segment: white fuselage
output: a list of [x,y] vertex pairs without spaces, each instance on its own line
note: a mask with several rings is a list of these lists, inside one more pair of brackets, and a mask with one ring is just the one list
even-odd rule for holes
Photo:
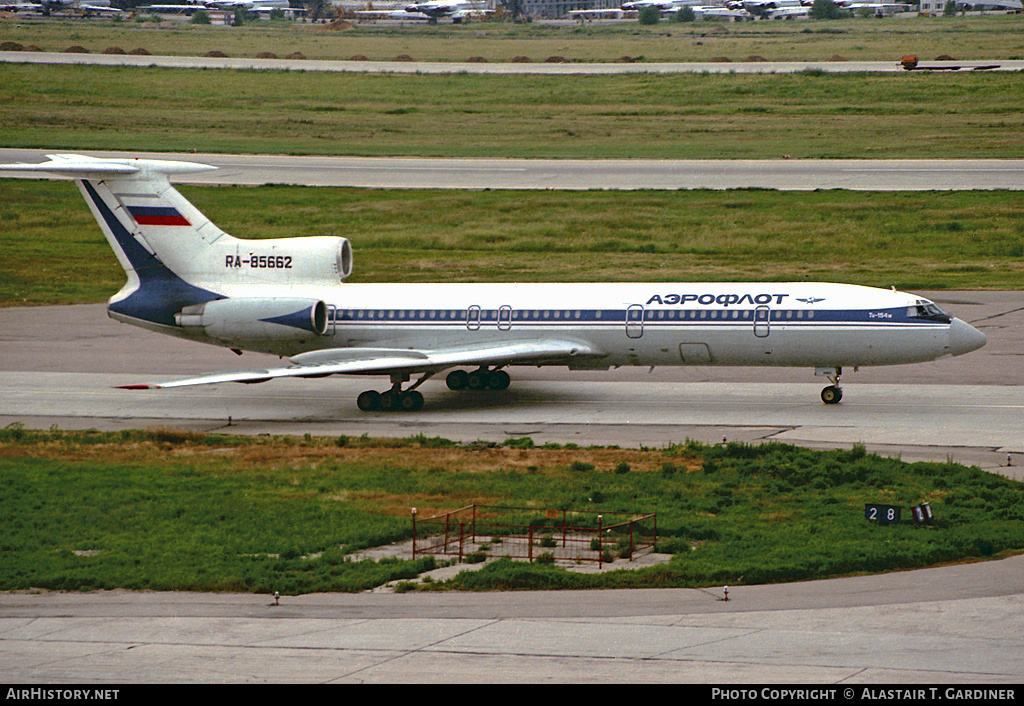
[[[328,287],[289,287],[279,295],[321,299],[331,308],[327,333],[289,341],[212,339],[196,332],[188,337],[214,344],[290,356],[316,350],[340,348],[435,349],[551,338],[580,342],[594,354],[569,361],[551,361],[580,367],[712,365],[745,366],[864,366],[912,363],[958,354],[963,344],[956,340],[958,322],[910,315],[921,298],[912,294],[852,285],[821,283],[632,283],[584,284],[344,284]],[[240,286],[224,293],[235,298],[267,293],[265,286]]]

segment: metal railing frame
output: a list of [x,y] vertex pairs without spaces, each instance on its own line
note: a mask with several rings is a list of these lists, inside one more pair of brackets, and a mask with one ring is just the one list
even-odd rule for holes
[[[612,544],[623,544],[628,537],[628,547],[623,556],[631,561],[636,553],[653,548],[657,539],[657,524],[656,513],[637,514],[620,512],[595,513],[564,509],[548,510],[534,508],[474,504],[425,518],[418,518],[416,507],[412,509],[412,548],[413,558],[423,554],[446,555],[457,554],[460,563],[467,555],[466,544],[477,544],[481,529],[487,529],[490,537],[500,537],[502,543],[526,542],[526,549],[519,554],[507,547],[492,554],[527,559],[532,562],[537,558],[534,551],[536,536],[542,531],[547,535],[561,534],[555,545],[567,551],[571,545],[586,544],[587,549],[572,556],[560,557],[580,561],[596,561],[601,569],[605,561],[605,549]],[[561,524],[541,525],[531,523],[495,522],[481,520],[481,513],[490,510],[508,512],[544,513],[547,519],[561,519]],[[579,516],[597,514],[596,527],[570,526],[568,520],[570,515]],[[605,515],[629,518],[608,525],[604,524]]]

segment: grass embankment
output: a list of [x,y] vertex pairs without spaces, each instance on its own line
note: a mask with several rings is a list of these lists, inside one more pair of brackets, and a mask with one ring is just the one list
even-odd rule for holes
[[[351,238],[357,255],[352,282],[511,281],[749,281],[826,280],[905,289],[1018,289],[1024,281],[1024,204],[1016,192],[777,192],[766,190],[659,192],[617,192],[382,190],[292,187],[181,187],[182,192],[216,223],[235,236],[256,238],[338,234]],[[70,182],[6,180],[0,188],[0,243],[5,255],[0,265],[0,306],[102,302],[121,287],[125,277],[76,188]]]
[[[432,568],[435,560],[350,561],[345,553],[411,536],[410,507],[424,515],[476,503],[538,507],[537,524],[545,524],[543,508],[566,508],[591,512],[658,512],[659,551],[674,554],[670,563],[657,568],[579,576],[558,568],[501,561],[440,586],[460,589],[697,586],[775,582],[901,569],[998,556],[1024,549],[1024,495],[1020,482],[949,463],[904,463],[867,454],[862,450],[819,452],[781,445],[708,447],[690,442],[661,450],[558,447],[535,448],[523,438],[506,445],[456,443],[420,437],[401,440],[285,438],[257,439],[164,431],[105,433],[32,432],[11,428],[0,432],[0,510],[5,518],[0,575],[0,589],[132,589],[301,593],[362,590]],[[879,526],[863,519],[866,502],[908,506],[928,500],[936,517],[930,525]]]
[[472,75],[389,75],[217,70],[193,71],[153,68],[0,64],[0,105],[4,105],[0,143],[9,148],[79,149],[372,156],[664,159],[1018,158],[1024,155],[1024,107],[1018,97],[1020,80],[1016,73],[902,74],[847,74],[713,75],[697,74],[600,76]]

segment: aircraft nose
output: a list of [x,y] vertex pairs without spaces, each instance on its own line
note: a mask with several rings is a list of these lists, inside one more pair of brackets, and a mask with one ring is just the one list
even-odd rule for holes
[[958,318],[954,318],[951,323],[949,331],[949,351],[951,356],[957,356],[965,354],[983,347],[987,341],[987,337],[972,326]]

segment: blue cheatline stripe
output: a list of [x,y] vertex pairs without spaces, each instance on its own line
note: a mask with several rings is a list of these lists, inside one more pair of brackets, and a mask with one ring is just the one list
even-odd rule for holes
[[170,326],[175,326],[174,315],[187,306],[224,298],[222,295],[191,285],[168,268],[155,254],[151,253],[138,242],[119,221],[89,181],[82,180],[85,189],[115,241],[137,275],[140,283],[138,289],[123,300],[109,304],[108,309],[113,312],[137,319]]
[[[334,311],[334,322],[352,325],[389,323],[395,325],[410,324],[465,325],[469,323],[485,325],[533,325],[562,326],[566,325],[621,326],[627,323],[627,310],[550,310],[522,309],[497,317],[492,310],[483,310],[480,316],[468,316],[468,309],[425,310],[421,309],[373,309],[338,309]],[[774,327],[864,327],[883,328],[907,326],[945,328],[946,323],[915,319],[906,315],[904,307],[884,311],[885,316],[880,318],[878,310],[814,310],[812,317],[809,310],[773,310],[773,314],[803,311],[803,316],[782,317],[756,321],[760,325],[768,325]],[[751,310],[746,310],[746,316],[731,317],[735,310],[714,310],[716,316],[712,318],[710,310],[684,310],[685,316],[630,319],[629,323],[646,327],[711,326],[751,326],[756,323]]]

